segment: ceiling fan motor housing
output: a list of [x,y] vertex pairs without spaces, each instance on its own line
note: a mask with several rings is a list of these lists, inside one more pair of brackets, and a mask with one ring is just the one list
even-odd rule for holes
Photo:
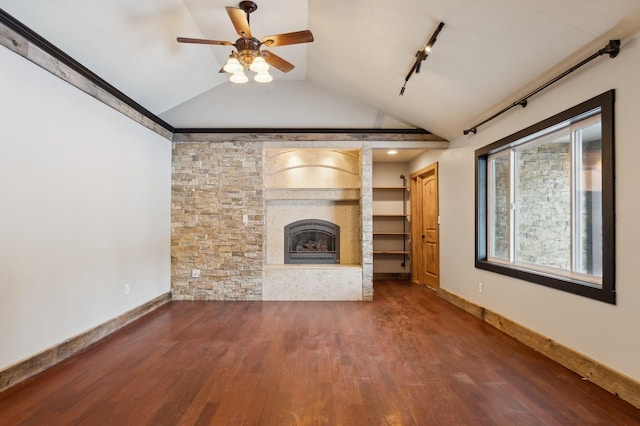
[[258,56],[259,50],[261,44],[260,41],[255,38],[242,37],[236,41],[235,46],[238,52],[238,58],[241,63],[246,66],[250,65],[255,57]]
[[236,41],[235,46],[238,51],[249,50],[258,52],[261,44],[260,41],[255,38],[242,37]]

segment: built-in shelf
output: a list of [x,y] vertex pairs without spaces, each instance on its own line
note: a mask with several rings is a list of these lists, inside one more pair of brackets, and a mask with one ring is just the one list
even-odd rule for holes
[[402,256],[402,267],[406,267],[406,259],[410,254],[408,241],[410,237],[410,232],[407,232],[409,214],[407,214],[407,201],[408,189],[404,175],[400,175],[403,185],[395,186],[372,186],[374,202],[376,199],[376,194],[382,199],[393,204],[389,210],[392,211],[402,211],[402,213],[373,213],[374,230],[373,234],[374,240],[374,247],[373,254],[376,255]]

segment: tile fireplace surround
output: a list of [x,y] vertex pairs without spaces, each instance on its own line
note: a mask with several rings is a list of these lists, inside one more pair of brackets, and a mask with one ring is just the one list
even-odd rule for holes
[[[173,142],[172,224],[172,293],[175,300],[372,300],[371,148],[368,142],[216,142],[203,140],[196,142]],[[284,264],[284,226],[301,219],[319,219],[337,224],[340,228],[340,264]],[[199,279],[191,277],[193,268],[201,270]]]

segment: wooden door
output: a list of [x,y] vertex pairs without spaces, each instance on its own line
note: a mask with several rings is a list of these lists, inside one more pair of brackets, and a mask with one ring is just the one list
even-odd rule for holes
[[412,273],[414,274],[413,280],[426,285],[435,289],[439,288],[439,250],[438,175],[437,162],[432,165],[413,174],[412,175],[412,198],[412,214],[414,220],[412,226],[412,237],[414,253]]

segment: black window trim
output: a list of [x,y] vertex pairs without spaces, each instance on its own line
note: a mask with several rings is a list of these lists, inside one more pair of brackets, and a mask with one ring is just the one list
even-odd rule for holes
[[[475,267],[481,269],[538,284],[612,304],[616,304],[615,277],[615,213],[614,114],[615,90],[612,89],[502,139],[476,150],[475,157]],[[490,155],[511,147],[518,141],[532,134],[579,116],[596,108],[601,108],[602,138],[602,177],[603,235],[603,266],[602,287],[589,282],[530,270],[515,266],[487,261],[487,210],[488,206],[487,193],[487,160]]]

